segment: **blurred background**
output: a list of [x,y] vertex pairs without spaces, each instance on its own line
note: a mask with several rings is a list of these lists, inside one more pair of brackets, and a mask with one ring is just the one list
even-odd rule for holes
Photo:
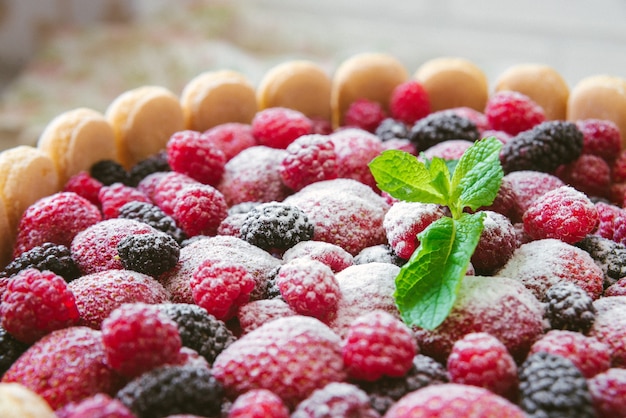
[[325,67],[330,74],[345,59],[358,52],[369,51],[387,52],[399,58],[411,74],[426,60],[442,56],[457,56],[469,59],[483,69],[492,83],[507,67],[524,62],[545,63],[559,71],[571,87],[584,77],[599,74],[626,77],[626,0],[528,0],[524,1],[474,0],[91,0],[0,0],[0,149],[22,144],[33,145],[44,127],[54,116],[64,111],[84,106],[103,112],[111,101],[126,90],[148,84],[162,85],[179,94],[187,81],[205,70],[229,69],[240,71],[255,85],[272,66],[289,59],[311,59]]

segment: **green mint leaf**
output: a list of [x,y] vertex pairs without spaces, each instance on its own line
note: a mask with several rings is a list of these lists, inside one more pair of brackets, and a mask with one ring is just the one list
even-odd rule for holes
[[442,195],[446,205],[450,198],[450,194],[451,186],[450,181],[451,177],[450,172],[445,160],[437,157],[436,157],[431,160],[426,159],[425,164],[429,171],[431,179],[431,185]]
[[484,212],[471,214],[463,214],[457,219],[445,217],[434,222],[418,235],[420,245],[411,258],[401,269],[396,279],[395,301],[405,323],[431,330],[439,326],[449,314],[456,300],[460,284],[464,276],[483,229]]

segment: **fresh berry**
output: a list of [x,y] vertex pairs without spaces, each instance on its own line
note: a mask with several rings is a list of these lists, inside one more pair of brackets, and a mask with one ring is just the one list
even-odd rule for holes
[[219,182],[224,172],[224,166],[226,162],[226,158],[224,152],[218,148],[201,133],[196,131],[186,130],[174,133],[168,141],[166,146],[168,161],[172,170],[186,175],[201,183],[216,186]]
[[583,134],[584,142],[582,154],[589,154],[598,156],[607,161],[613,161],[620,153],[622,146],[622,140],[619,128],[613,121],[597,119],[584,119],[575,121],[577,127]]
[[91,417],[112,418],[138,418],[127,407],[118,400],[113,398],[107,394],[99,393],[75,402],[71,402],[65,405],[60,409],[55,412],[58,418],[87,418]]
[[321,388],[317,389],[307,398],[298,404],[290,418],[322,418],[345,417],[378,418],[381,416],[371,407],[368,395],[358,387],[352,384],[344,382],[332,382]]
[[614,159],[611,164],[611,169],[612,181],[616,183],[622,183],[626,181],[626,150],[623,150],[614,155]]
[[252,389],[236,398],[229,411],[228,418],[265,418],[269,417],[276,418],[289,418],[290,414],[289,410],[280,397],[266,389]]
[[513,254],[518,245],[517,240],[516,232],[512,223],[507,217],[496,212],[486,210],[481,212],[485,214],[483,221],[483,229],[477,246],[471,258],[471,262],[477,274],[486,275],[491,275],[505,264]]
[[0,314],[3,328],[17,339],[25,343],[30,344],[52,331],[78,324],[79,313],[74,296],[68,288],[65,279],[49,271],[40,271],[33,268],[29,268],[20,272],[8,281],[7,288],[3,294],[0,306]]
[[622,244],[601,236],[590,234],[575,245],[588,253],[601,268],[605,275],[605,280],[604,285],[605,289],[623,277],[626,277],[626,246]]
[[242,334],[246,334],[266,323],[279,318],[284,317],[298,315],[283,299],[262,299],[250,302],[240,307],[237,313],[237,317]]
[[190,185],[194,186],[200,183],[188,176],[177,172],[174,171],[166,173],[159,173],[149,176],[138,185],[138,190],[142,191],[151,198],[153,202],[163,210],[166,214],[171,216],[173,212],[174,202],[176,196],[181,189]]
[[555,174],[567,184],[586,194],[591,197],[608,197],[610,192],[611,178],[611,170],[608,163],[599,156],[588,154],[581,154],[579,158],[568,164],[561,166],[556,170]]
[[555,284],[549,287],[545,294],[544,300],[545,306],[545,316],[549,323],[551,328],[557,330],[566,330],[586,333],[592,325],[596,315],[595,309],[593,305],[593,300],[585,291],[575,284],[571,282],[563,281]]
[[343,127],[348,127],[361,129],[371,133],[375,131],[378,126],[387,116],[386,112],[380,103],[363,98],[362,99],[358,99],[350,104],[344,115]]
[[180,243],[187,238],[184,232],[176,225],[176,221],[170,216],[166,214],[157,206],[147,202],[134,201],[126,204],[120,208],[118,216],[120,218],[136,220],[147,224],[158,230],[170,235],[174,240]]
[[123,376],[135,377],[156,367],[175,361],[182,345],[177,324],[152,304],[132,303],[122,305],[112,311],[102,323],[102,338],[105,348],[105,353],[108,365]]
[[593,336],[610,347],[611,361],[612,367],[620,367],[624,368],[626,365],[626,296],[613,296],[611,297],[604,297],[594,301],[594,306],[596,310],[596,317],[588,335]]
[[604,294],[605,297],[612,296],[626,296],[626,276],[618,280],[614,283],[605,289]]
[[34,247],[15,258],[4,268],[4,273],[9,277],[14,275],[28,268],[34,268],[41,271],[47,270],[63,277],[68,283],[80,276],[80,272],[71,256],[69,248],[64,245],[47,242],[41,245]]
[[520,221],[523,214],[537,198],[549,191],[566,185],[563,181],[554,175],[538,171],[525,170],[510,172],[503,177],[503,183],[506,182],[512,193],[515,198],[519,211],[519,218],[513,221]]
[[614,418],[626,416],[626,369],[618,368],[612,368],[599,374],[588,380],[588,385],[596,412],[598,418]]
[[492,130],[490,129],[488,130],[483,131],[481,137],[485,138],[488,137],[494,137],[504,144],[508,142],[514,136],[503,131],[497,130]]
[[312,125],[312,131],[311,133],[315,134],[328,135],[333,132],[334,129],[330,120],[326,118],[317,116],[311,116],[310,121],[311,119]]
[[299,137],[303,135],[311,134],[313,127],[312,121],[302,113],[296,110],[282,107],[273,107],[264,109],[256,113],[252,121],[252,132],[258,143],[258,144],[274,148],[285,149],[292,142]]
[[329,135],[324,135],[312,134],[299,137],[286,148],[286,153],[279,168],[280,175],[285,185],[295,191],[299,190],[308,185],[318,181],[335,179],[338,175],[337,156],[335,153],[335,146]]
[[245,149],[258,144],[253,134],[251,125],[237,122],[230,122],[221,124],[211,128],[204,132],[205,139],[223,152],[227,161]]
[[99,197],[98,197],[100,189],[103,185],[102,183],[94,178],[86,171],[82,171],[70,177],[64,185],[62,191],[67,192],[73,192],[86,199],[96,206],[100,205]]
[[382,141],[375,135],[367,131],[355,128],[349,128],[334,132],[330,137],[334,145],[336,157],[337,171],[338,177],[354,179],[376,190],[376,182],[369,168],[368,164],[383,151]]
[[177,193],[172,202],[173,206],[171,215],[179,226],[187,236],[192,237],[198,235],[215,235],[220,224],[227,215],[227,204],[223,194],[215,188],[209,185],[198,184],[185,186]]
[[437,113],[448,114],[453,114],[458,116],[469,120],[475,124],[478,129],[481,138],[488,136],[483,133],[487,131],[494,129],[491,126],[487,117],[484,113],[473,108],[465,106],[459,106],[437,111]]
[[585,378],[572,361],[562,356],[545,352],[538,352],[528,356],[519,369],[520,385],[520,405],[529,418],[534,417],[587,417],[591,418],[595,416],[590,392]]
[[170,236],[162,232],[132,235],[127,236],[118,242],[117,247],[118,256],[124,268],[156,277],[169,270],[177,264],[180,251],[180,245]]
[[415,144],[418,151],[423,151],[439,143],[449,140],[467,140],[473,142],[480,138],[479,132],[476,124],[468,119],[454,114],[442,112],[435,112],[417,121],[411,128],[409,138]]
[[388,244],[381,244],[363,248],[354,258],[354,264],[366,264],[374,262],[392,264],[400,267],[408,261],[399,257]]
[[409,130],[407,125],[403,122],[392,118],[385,118],[378,126],[374,132],[376,136],[378,136],[383,143],[389,141],[400,139],[408,139],[409,134]]
[[599,218],[597,228],[593,233],[607,239],[613,240],[615,229],[615,219],[621,216],[625,213],[622,208],[610,203],[600,201],[595,203]]
[[119,162],[112,160],[102,160],[97,162],[90,167],[89,174],[104,185],[110,185],[116,183],[128,184],[128,173],[124,167]]
[[163,173],[171,171],[171,167],[168,161],[167,151],[162,151],[158,153],[139,161],[130,168],[129,173],[129,185],[136,188],[142,180],[143,181],[148,176],[155,173]]
[[432,159],[435,157],[441,158],[445,160],[458,160],[473,143],[470,141],[462,139],[449,139],[436,144],[423,151],[423,158]]
[[140,202],[151,203],[151,199],[146,194],[135,188],[119,183],[115,183],[108,186],[104,186],[100,189],[99,196],[100,204],[104,219],[110,219],[118,217],[120,208],[130,202]]
[[425,117],[431,112],[430,99],[427,91],[421,83],[415,80],[409,80],[395,87],[391,94],[389,106],[392,117],[407,124],[414,124],[416,121]]
[[4,374],[17,359],[25,352],[29,345],[18,340],[8,332],[4,328],[0,326],[0,380]]
[[487,101],[484,112],[492,129],[501,130],[512,135],[516,135],[523,131],[530,129],[546,120],[545,110],[529,97],[519,92],[511,91],[499,91],[492,95]]
[[330,267],[333,272],[337,272],[342,270],[349,266],[354,264],[354,257],[342,248],[336,245],[320,241],[307,240],[299,242],[284,253],[282,258],[284,262],[288,262],[299,259],[311,259],[321,262]]

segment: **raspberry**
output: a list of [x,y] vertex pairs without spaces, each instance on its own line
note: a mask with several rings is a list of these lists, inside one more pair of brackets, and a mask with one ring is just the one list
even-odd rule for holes
[[463,338],[456,341],[447,360],[447,368],[451,382],[482,387],[508,399],[515,401],[518,385],[517,366],[513,358],[504,345],[498,339],[487,333],[480,332],[466,334]]
[[338,131],[330,135],[330,137],[334,145],[337,158],[337,175],[341,178],[348,178],[356,180],[371,187],[372,189],[377,190],[376,183],[370,170],[368,164],[383,151],[382,141],[378,137],[373,134],[363,130],[355,128],[351,128]]
[[105,348],[107,364],[117,372],[124,376],[135,377],[156,367],[176,360],[182,345],[177,324],[152,304],[132,303],[122,305],[112,311],[102,323],[102,338]]
[[190,285],[193,299],[196,303],[218,319],[226,320],[234,316],[238,307],[247,302],[256,283],[250,272],[244,267],[227,261],[217,262],[206,260],[200,264],[190,279]]
[[100,329],[102,321],[115,309],[125,303],[141,302],[151,304],[162,303],[168,301],[169,296],[163,285],[150,276],[128,270],[107,270],[83,276],[71,282],[68,286],[74,295],[80,314],[81,324],[96,329]]
[[419,120],[411,127],[409,139],[415,144],[418,152],[423,151],[441,142],[449,140],[467,140],[473,142],[479,139],[479,132],[475,123],[468,119],[452,113],[439,112],[435,112]]
[[302,113],[292,109],[281,107],[273,107],[264,109],[256,113],[252,121],[252,132],[259,145],[263,145],[273,148],[285,149],[288,145],[300,136],[312,133],[313,125],[312,121]]
[[613,221],[613,233],[612,240],[617,243],[622,245],[626,245],[626,212],[622,211],[616,215]]
[[235,122],[230,122],[221,124],[211,128],[204,132],[205,139],[223,152],[227,161],[232,158],[244,149],[257,145],[257,142],[253,134],[252,125]]
[[151,181],[145,183],[142,181],[138,187],[139,190],[146,190],[144,193],[150,197],[156,205],[160,207],[166,214],[171,216],[173,212],[174,202],[177,193],[183,188],[189,185],[197,185],[200,183],[190,177],[178,172],[171,172],[167,173],[160,173],[155,177],[149,176],[145,179]]
[[268,417],[277,418],[289,418],[290,414],[289,410],[280,398],[272,392],[266,389],[251,389],[251,390],[237,397],[233,403],[227,418],[264,418]]
[[612,368],[599,374],[588,380],[588,385],[598,417],[619,417],[626,416],[626,369],[616,368]]
[[336,179],[338,174],[337,160],[337,156],[335,152],[335,146],[328,135],[324,135],[313,134],[299,137],[286,148],[286,153],[279,168],[279,172],[285,185],[291,189],[297,191],[310,184],[318,181]]
[[342,270],[349,266],[354,264],[354,257],[342,248],[336,245],[320,241],[313,241],[309,240],[299,242],[284,253],[282,258],[284,262],[289,262],[293,260],[308,259],[319,261],[330,267],[333,272],[337,272]]
[[192,237],[198,235],[215,235],[220,224],[227,215],[227,204],[223,194],[215,188],[209,185],[198,184],[183,187],[176,195],[172,202],[173,206],[171,215],[179,226],[187,236]]
[[119,211],[118,217],[126,219],[130,219],[146,223],[154,228],[167,234],[173,238],[176,242],[181,243],[187,238],[184,232],[176,225],[176,221],[170,216],[166,214],[157,206],[147,202],[134,201],[126,204],[121,207]]
[[121,418],[136,418],[136,416],[123,404],[118,400],[112,398],[108,395],[103,393],[99,393],[75,402],[68,403],[59,410],[55,411],[58,418],[81,418],[92,417]]
[[281,266],[276,277],[276,284],[283,298],[292,309],[299,314],[312,316],[322,320],[335,311],[338,301],[341,296],[338,284],[334,274],[330,268],[321,262],[313,260],[300,259],[289,262]]
[[473,143],[471,141],[460,139],[449,139],[436,144],[423,151],[423,158],[432,159],[435,157],[441,158],[447,160],[458,160]]
[[239,214],[228,214],[226,218],[223,219],[219,226],[217,230],[217,235],[225,235],[237,237],[241,237],[241,228],[246,218],[246,214],[237,213]]
[[119,183],[115,183],[108,186],[103,186],[100,190],[99,195],[100,205],[105,219],[117,218],[119,214],[119,209],[126,204],[130,202],[140,202],[151,203],[150,198],[144,193],[135,188]]
[[503,131],[497,130],[488,129],[488,130],[483,131],[481,137],[485,138],[486,137],[494,137],[504,144],[505,144],[511,140],[514,136]]
[[227,394],[236,396],[251,389],[262,388],[270,390],[282,398],[288,407],[292,407],[307,397],[316,389],[323,387],[330,382],[343,381],[345,377],[341,352],[341,338],[316,318],[301,316],[291,316],[281,318],[268,322],[244,335],[219,354],[212,369],[215,376],[225,387]]
[[86,199],[96,206],[99,206],[100,202],[98,197],[100,189],[103,185],[102,183],[94,178],[86,171],[82,171],[69,178],[63,187],[63,192],[73,192]]
[[0,379],[15,361],[25,352],[29,345],[18,340],[3,328],[0,325]]
[[523,170],[534,170],[551,173],[562,164],[567,164],[574,161],[581,155],[583,144],[583,136],[574,123],[563,121],[547,121],[540,124],[531,129],[518,134],[502,146],[500,158],[505,173]]
[[364,99],[358,99],[350,104],[344,116],[343,126],[346,127],[361,129],[368,132],[373,133],[381,122],[388,116],[380,103],[362,98]]
[[589,154],[582,154],[578,159],[557,169],[555,174],[566,183],[589,196],[596,197],[608,197],[610,193],[611,179],[611,170],[607,162],[601,158],[597,156]]
[[179,256],[180,248],[177,242],[170,236],[161,232],[151,233],[125,236],[117,245],[117,251],[124,268],[156,277],[176,266]]
[[563,181],[554,175],[538,171],[525,170],[510,172],[503,177],[503,183],[508,183],[516,200],[519,210],[520,216],[519,220],[521,221],[521,216],[536,199],[549,191],[565,185]]
[[532,346],[529,354],[533,354],[539,352],[546,352],[562,356],[571,360],[580,371],[585,378],[590,378],[609,369],[611,363],[609,351],[608,347],[593,337],[588,337],[578,332],[562,330],[551,330],[535,342]]
[[626,365],[626,296],[614,296],[610,297],[604,297],[594,301],[594,306],[597,312],[595,321],[589,331],[588,335],[596,338],[610,347],[611,359],[612,367],[620,367],[624,368]]
[[218,148],[201,133],[189,130],[185,130],[173,134],[168,141],[166,146],[168,161],[172,170],[186,175],[201,183],[216,186],[219,182],[224,172],[224,167],[226,162],[226,158],[224,152]]
[[72,192],[59,192],[39,200],[28,207],[22,216],[18,225],[16,242],[13,253],[13,257],[17,257],[24,252],[47,242],[63,245],[69,247],[75,236],[81,231],[99,222],[102,218],[99,208],[87,200]]
[[400,139],[408,139],[409,131],[407,125],[403,122],[399,120],[392,118],[386,118],[382,120],[374,132],[376,136],[378,136],[383,143],[389,141]]
[[389,245],[385,244],[380,244],[365,248],[354,257],[354,265],[366,264],[375,262],[392,264],[400,267],[407,261],[397,256]]
[[377,310],[360,316],[351,323],[344,340],[342,352],[345,366],[350,377],[361,380],[374,381],[384,376],[397,377],[405,375],[412,366],[414,356],[419,353],[415,339],[410,330],[405,324],[390,314],[384,311]]
[[544,109],[535,102],[529,97],[519,92],[511,91],[500,91],[493,94],[487,101],[484,112],[492,129],[501,130],[512,135],[516,135],[523,131],[530,129],[546,120]]
[[611,170],[612,180],[617,183],[621,183],[626,181],[626,150],[623,150],[615,155],[614,154],[614,159],[611,164]]
[[395,87],[391,94],[389,105],[391,116],[407,124],[414,124],[416,121],[425,117],[431,112],[430,99],[427,91],[421,83],[415,80],[409,80]]
[[171,171],[171,166],[169,165],[167,153],[165,150],[160,152],[142,160],[141,160],[132,166],[129,171],[129,179],[128,184],[133,187],[136,187],[148,176],[155,173],[165,173]]
[[295,311],[285,302],[281,299],[263,299],[253,301],[241,306],[237,314],[237,318],[243,334],[246,334],[266,323],[278,318],[297,315]]
[[110,185],[116,183],[128,184],[129,179],[127,170],[118,162],[113,160],[101,160],[92,165],[90,168],[89,174],[104,185]]
[[583,133],[583,139],[584,143],[582,153],[594,155],[598,156],[609,162],[614,160],[620,153],[622,146],[622,140],[619,128],[613,121],[596,119],[575,120],[576,127]]
[[483,211],[485,215],[483,223],[484,226],[477,246],[471,258],[471,262],[478,275],[491,275],[505,264],[513,254],[518,245],[517,240],[516,232],[513,225],[507,217],[492,211],[487,210]]
[[620,216],[623,212],[621,208],[612,204],[600,201],[595,203],[599,218],[597,229],[593,233],[601,237],[612,240],[613,238],[615,228],[614,221],[616,217]]
[[80,276],[80,272],[73,259],[70,250],[66,246],[49,242],[43,244],[32,248],[11,261],[4,269],[4,273],[10,277],[27,268],[34,268],[41,271],[47,270],[63,277],[68,283]]
[[74,296],[62,277],[48,271],[40,271],[33,268],[29,268],[20,272],[9,281],[6,289],[2,296],[2,302],[0,306],[0,313],[3,328],[20,341],[30,344],[52,331],[78,324],[79,313]]
[[571,360],[559,355],[545,352],[537,352],[529,356],[520,367],[519,373],[520,381],[520,406],[526,413],[528,417],[567,417],[571,416],[591,418],[595,416],[591,398],[586,379]]
[[384,418],[421,418],[450,416],[451,417],[486,417],[491,416],[505,418],[525,418],[524,412],[516,405],[506,399],[486,389],[474,386],[451,383],[434,385],[409,393],[390,408]]
[[355,385],[343,382],[332,382],[321,388],[316,390],[307,398],[298,404],[290,418],[326,418],[341,417],[380,418],[379,414],[371,407],[367,394]]
[[581,332],[587,332],[595,319],[596,313],[593,303],[593,299],[582,289],[574,283],[564,281],[555,283],[546,291],[544,299],[545,307],[545,316],[549,323],[551,328],[558,330],[567,330]]
[[605,297],[612,296],[626,296],[626,276],[625,276],[614,283],[605,289],[604,294]]

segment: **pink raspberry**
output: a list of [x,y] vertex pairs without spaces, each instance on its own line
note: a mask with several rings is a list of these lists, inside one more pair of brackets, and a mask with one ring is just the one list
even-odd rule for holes
[[67,192],[73,192],[86,199],[95,205],[99,205],[100,202],[98,196],[100,189],[103,185],[101,182],[94,178],[86,171],[82,171],[70,177],[65,184],[62,191]]
[[494,137],[504,144],[505,144],[510,141],[513,137],[514,136],[510,134],[503,131],[497,130],[488,129],[488,130],[483,131],[481,135],[482,138],[490,137]]
[[151,197],[155,204],[161,208],[167,215],[172,215],[175,203],[176,196],[181,189],[187,186],[196,186],[201,184],[190,177],[181,173],[173,172],[169,172],[156,179],[151,195],[147,193]]
[[615,230],[615,219],[626,214],[623,209],[615,205],[600,201],[595,203],[596,210],[597,210],[599,219],[597,227],[594,233],[604,238],[613,239]]
[[408,139],[404,138],[392,138],[382,142],[383,150],[398,150],[406,152],[413,155],[417,155],[417,149],[414,143]]
[[395,119],[399,120],[407,124],[413,124],[418,120],[428,115],[431,111],[430,99],[427,91],[421,83],[415,80],[410,80],[396,86],[392,92],[389,105],[391,116]]
[[172,216],[178,225],[185,233],[189,237],[200,235],[215,235],[220,224],[227,216],[228,207],[223,194],[210,185],[198,184],[196,185],[189,185],[183,188],[178,192],[173,200]]
[[614,283],[605,289],[603,296],[607,297],[610,296],[626,296],[626,276],[618,280]]
[[236,314],[238,307],[248,302],[251,293],[255,286],[255,280],[245,267],[227,261],[215,262],[211,260],[206,260],[199,265],[189,280],[193,298],[196,303],[220,320],[227,320]]
[[79,313],[74,296],[68,288],[66,281],[61,277],[49,271],[40,271],[33,268],[28,268],[15,275],[7,284],[7,288],[3,294],[0,306],[0,316],[2,320],[2,327],[19,341],[30,344],[52,331],[78,324]]
[[310,184],[318,181],[336,179],[338,174],[337,160],[334,144],[328,135],[311,134],[299,137],[286,148],[286,153],[279,168],[279,172],[285,185],[291,189],[297,191]]
[[290,418],[289,410],[280,397],[269,390],[265,389],[251,389],[251,390],[237,397],[233,403],[228,414],[228,418],[264,418],[268,417],[277,418]]
[[338,177],[343,178],[351,178],[369,186],[373,189],[377,190],[376,183],[370,170],[368,164],[383,151],[382,141],[376,135],[360,129],[354,128],[349,128],[334,132],[330,137],[334,145],[337,158]]
[[252,301],[240,307],[237,313],[237,317],[242,334],[248,333],[266,323],[278,318],[297,315],[297,313],[285,302],[279,298],[277,299],[264,299]]
[[313,125],[311,134],[316,134],[327,135],[333,132],[333,128],[331,122],[325,118],[312,116],[311,121]]
[[489,210],[504,215],[514,224],[521,222],[523,213],[519,205],[516,193],[510,180],[505,176],[502,180],[500,187],[494,200],[491,205],[479,208],[479,210]]
[[475,332],[467,334],[455,342],[447,361],[447,368],[451,383],[456,383],[476,386],[484,388],[513,401],[515,400],[519,382],[517,372],[517,364],[502,342],[490,334],[483,332]]
[[618,243],[626,245],[626,211],[621,211],[613,220],[613,233],[612,240]]
[[297,110],[281,107],[272,107],[257,112],[252,121],[252,132],[259,145],[263,145],[273,148],[285,149],[288,145],[300,136],[312,133],[313,125],[312,121],[305,115]]
[[554,175],[537,171],[523,170],[509,173],[504,176],[503,181],[506,180],[509,184],[516,198],[520,213],[524,213],[529,206],[540,196],[549,191],[565,185],[563,181]]
[[620,368],[612,368],[593,377],[588,380],[588,386],[598,418],[622,417],[626,416],[626,369]]
[[354,264],[354,257],[342,248],[336,245],[320,241],[307,240],[299,242],[284,253],[282,258],[284,262],[289,262],[293,260],[306,258],[319,261],[330,267],[333,272],[338,272]]
[[616,183],[622,183],[626,181],[626,150],[623,150],[615,155],[614,154],[614,159],[611,163],[611,168],[612,180]]
[[100,190],[98,197],[100,201],[100,205],[105,219],[110,219],[118,217],[119,213],[119,209],[127,203],[135,201],[150,203],[153,203],[147,195],[135,188],[119,183],[115,183],[108,186],[103,186]]
[[587,335],[594,337],[609,346],[610,350],[612,367],[619,367],[624,368],[626,365],[626,296],[612,296],[597,299],[594,303],[596,310],[596,317]]
[[517,236],[514,226],[509,219],[505,216],[495,212],[486,210],[483,224],[484,226],[477,246],[471,258],[471,263],[478,274],[485,275],[490,275],[503,266],[513,254],[518,245]]
[[343,126],[360,129],[368,132],[373,133],[381,122],[387,117],[386,113],[380,103],[363,98],[352,102],[345,112]]
[[611,170],[607,162],[599,156],[588,154],[583,154],[577,159],[571,163],[561,166],[556,170],[555,174],[567,184],[588,195],[594,197],[607,197],[610,195],[611,177]]
[[584,119],[575,122],[576,126],[583,134],[583,154],[589,154],[598,156],[608,161],[613,161],[619,155],[622,148],[622,140],[619,128],[613,121],[597,119]]
[[258,144],[253,134],[251,125],[237,122],[231,122],[215,126],[204,132],[205,139],[223,152],[227,161],[245,149]]
[[173,175],[182,177],[186,178],[188,177],[175,172],[167,171],[162,171],[149,174],[139,181],[136,187],[137,189],[147,195],[150,199],[154,201],[154,193],[155,189],[161,180],[166,177]]
[[428,159],[432,159],[435,157],[441,158],[445,160],[458,160],[473,143],[471,141],[460,139],[450,139],[438,143],[430,147],[423,152],[423,156]]
[[167,158],[172,170],[186,175],[201,183],[214,186],[219,182],[224,171],[224,166],[226,162],[226,158],[224,152],[218,148],[201,133],[195,131],[187,130],[174,133],[168,141],[166,146],[167,154]]
[[369,418],[379,418],[380,416],[377,411],[372,408],[368,394],[354,384],[342,382],[332,382],[321,388],[316,390],[307,398],[298,404],[290,418],[350,417]]
[[527,96],[521,93],[513,91],[499,91],[494,94],[488,99],[484,112],[491,127],[496,130],[500,130],[512,135],[516,135],[521,132],[530,129],[546,120],[545,112],[537,103]]
[[119,418],[137,418],[121,401],[103,393],[99,393],[75,402],[68,403],[59,410],[55,411],[58,418],[81,418],[94,417]]
[[236,213],[234,214],[228,214],[222,221],[218,227],[217,231],[217,235],[228,235],[236,237],[241,237],[241,228],[243,224],[246,219],[247,215],[246,213]]

